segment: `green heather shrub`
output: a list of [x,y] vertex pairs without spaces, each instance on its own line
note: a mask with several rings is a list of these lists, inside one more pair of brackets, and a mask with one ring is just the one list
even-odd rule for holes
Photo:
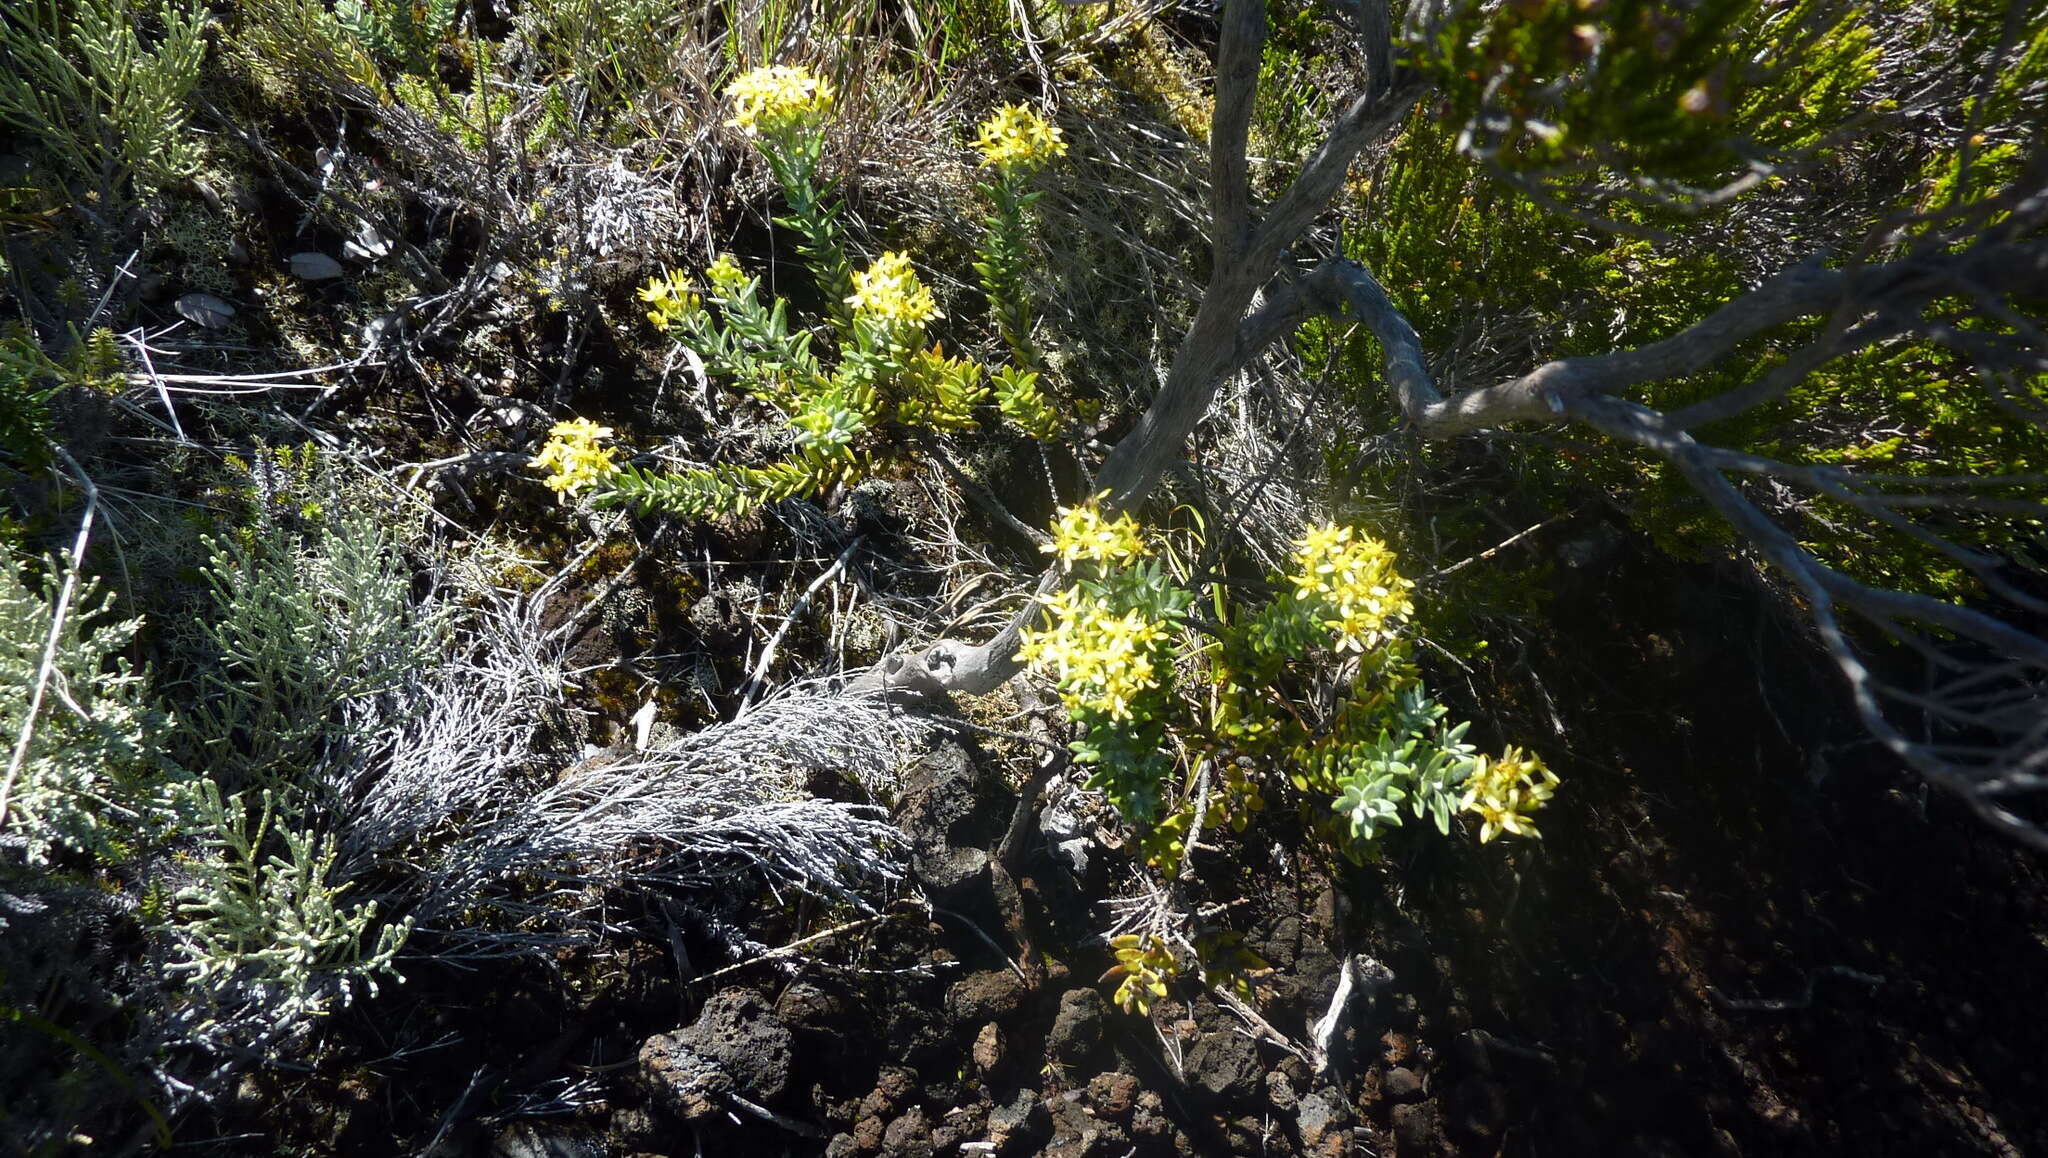
[[[2048,101],[2048,26],[2026,25],[1993,63],[2007,21],[2003,5],[1712,2],[1685,13],[1647,0],[1590,7],[1513,4],[1463,10],[1418,58],[1437,82],[1360,191],[1344,249],[1373,270],[1418,330],[1447,389],[1481,387],[1543,361],[1640,345],[1676,333],[1752,287],[1759,273],[1817,255],[1839,264],[1863,233],[1882,239],[1888,215],[1926,215],[1882,242],[1894,248],[1979,204],[2015,180]],[[1888,343],[1822,366],[1781,398],[1696,432],[1703,440],[1799,465],[1850,464],[1902,475],[2029,475],[2048,470],[2047,387],[2020,381],[2004,403],[1958,350],[1922,338]],[[1578,503],[1589,491],[1608,495],[1656,542],[1683,557],[1725,552],[1733,533],[1674,473],[1646,457],[1539,449],[1512,457],[1514,475],[1532,498]],[[1975,589],[1963,570],[1931,549],[1822,502],[1803,540],[1822,560],[1863,581],[1955,598]],[[1634,397],[1666,413],[1757,377],[1821,334],[1816,320],[1783,326],[1704,374],[1646,385]],[[1342,348],[1359,407],[1396,424],[1369,340]],[[1401,480],[1360,471],[1356,447],[1331,448],[1332,480],[1339,487],[1395,494]],[[1911,83],[1879,65],[1883,53],[1912,51],[1944,67]],[[1928,138],[1928,118],[1953,115],[1976,128],[1965,151]],[[1312,372],[1337,348],[1335,327],[1318,322],[1303,329]],[[2024,552],[2027,543],[2012,527],[1983,524],[1984,546]],[[1914,84],[1933,86],[1935,106],[1907,108]],[[1965,324],[1995,338],[2013,331],[1980,317]],[[1810,234],[1821,203],[1830,204],[1830,232]],[[1470,516],[1452,510],[1445,530]]]
[[32,338],[22,333],[0,335],[0,461],[20,466],[39,466],[46,456],[45,441],[50,431],[50,400],[63,383],[55,367]]
[[199,77],[205,51],[203,6],[171,0],[149,5],[140,0],[0,0],[0,54],[11,62],[0,74],[0,119],[34,145],[64,184],[105,197],[121,197],[130,183],[142,193],[189,173],[196,156],[184,133],[188,98]]
[[6,745],[4,791],[0,791],[0,858],[18,849],[28,865],[44,865],[68,852],[111,862],[125,859],[142,846],[162,836],[173,812],[173,773],[161,747],[169,721],[152,707],[145,675],[135,667],[129,653],[142,621],[113,617],[110,598],[91,580],[71,578],[55,563],[42,578],[25,582],[14,559],[0,561],[0,741]]

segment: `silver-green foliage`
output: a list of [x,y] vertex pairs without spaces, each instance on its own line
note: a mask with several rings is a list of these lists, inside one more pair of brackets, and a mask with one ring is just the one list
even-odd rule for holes
[[142,622],[108,618],[108,601],[89,583],[78,586],[62,623],[57,624],[61,579],[53,576],[33,585],[22,581],[11,559],[0,561],[0,723],[6,746],[5,815],[0,824],[0,845],[21,849],[30,865],[44,864],[61,850],[112,857],[143,834],[159,829],[168,813],[167,768],[154,742],[162,722],[148,707],[144,679],[124,655]]
[[376,975],[389,971],[412,926],[409,921],[379,924],[375,901],[355,906],[342,901],[349,885],[329,879],[336,858],[335,841],[280,817],[277,794],[266,788],[253,804],[240,794],[224,797],[216,783],[204,781],[193,795],[192,812],[206,854],[190,863],[193,882],[178,890],[176,918],[168,928],[174,947],[170,972],[183,977],[211,1014],[201,1026],[231,1028],[250,1044],[285,1039],[337,1002],[345,1004],[359,987],[376,993]]
[[390,970],[411,922],[383,919],[375,902],[354,903],[335,861],[351,792],[415,712],[413,688],[446,643],[446,617],[414,603],[410,571],[377,509],[350,496],[321,460],[305,451],[259,454],[251,467],[258,513],[253,527],[218,543],[203,575],[214,605],[201,631],[202,674],[180,738],[189,763],[207,771],[185,808],[201,854],[189,861],[168,935],[173,947],[172,971],[187,978],[203,1038],[239,1046],[270,1048]]
[[[36,143],[68,177],[100,190],[117,193],[131,177],[143,192],[190,172],[195,160],[194,148],[185,135],[186,101],[198,79],[205,51],[203,6],[170,0],[146,7],[141,0],[0,0],[0,56],[11,61],[0,73],[0,120]],[[147,20],[158,32],[146,42],[139,26]]]
[[1478,750],[1464,740],[1469,721],[1446,725],[1447,709],[1430,698],[1419,682],[1397,692],[1376,735],[1353,725],[1342,742],[1333,744],[1322,758],[1328,775],[1341,791],[1332,809],[1347,821],[1354,841],[1369,842],[1382,830],[1402,824],[1399,805],[1406,801],[1416,818],[1430,820],[1441,834],[1447,834],[1466,782],[1477,766]]
[[236,788],[251,785],[276,789],[296,808],[298,797],[316,789],[324,764],[347,763],[347,750],[364,736],[364,715],[377,716],[384,700],[420,671],[445,643],[445,617],[415,609],[411,594],[411,575],[375,513],[359,507],[328,515],[315,507],[317,526],[304,537],[269,517],[249,535],[218,542],[204,576],[218,610],[202,632],[214,655],[184,732],[216,779]]

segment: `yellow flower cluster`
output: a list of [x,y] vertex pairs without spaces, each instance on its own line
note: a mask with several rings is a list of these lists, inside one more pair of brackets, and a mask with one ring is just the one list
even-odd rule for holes
[[734,102],[735,116],[729,123],[750,134],[779,135],[809,126],[831,109],[836,94],[830,83],[803,68],[784,66],[770,66],[752,70],[735,79],[724,92]]
[[736,297],[749,278],[730,254],[721,254],[706,269],[705,276],[716,295],[726,298]]
[[979,127],[974,146],[982,155],[984,165],[995,168],[1006,175],[1033,169],[1047,161],[1065,155],[1067,147],[1060,130],[1034,111],[1020,105],[1008,105],[999,109]]
[[1116,563],[1127,561],[1147,554],[1138,526],[1128,513],[1113,520],[1105,518],[1092,501],[1080,506],[1060,509],[1053,531],[1053,542],[1042,550],[1056,554],[1062,563],[1070,566],[1081,560]]
[[1479,754],[1460,803],[1461,809],[1478,815],[1482,821],[1481,842],[1489,842],[1503,832],[1520,836],[1535,837],[1539,835],[1531,819],[1532,815],[1550,799],[1560,779],[1535,756],[1525,754],[1511,745],[1498,760]]
[[544,484],[565,498],[603,483],[615,469],[613,448],[599,446],[599,441],[613,437],[613,429],[582,418],[559,422],[551,428],[549,439],[532,461],[531,467],[551,472]]
[[1101,980],[1121,975],[1122,979],[1115,993],[1115,1000],[1127,1011],[1147,1013],[1152,1002],[1167,994],[1167,980],[1179,974],[1179,966],[1168,948],[1156,936],[1128,934],[1114,938],[1110,942],[1116,962]]
[[1324,527],[1311,530],[1296,546],[1294,574],[1290,577],[1300,600],[1319,600],[1322,624],[1341,636],[1340,647],[1363,652],[1377,647],[1391,638],[1393,625],[1412,616],[1414,608],[1409,593],[1415,584],[1396,573],[1394,555],[1383,543],[1345,527]]
[[942,316],[929,289],[920,282],[907,254],[890,251],[884,253],[868,269],[854,275],[855,293],[846,299],[855,312],[901,324],[921,326],[934,318]]
[[687,277],[680,272],[672,271],[666,274],[654,275],[638,292],[639,299],[650,307],[645,317],[657,328],[666,329],[685,320],[702,309],[701,297],[692,289]]
[[1131,701],[1158,685],[1159,676],[1153,652],[1156,644],[1168,636],[1167,626],[1133,610],[1117,616],[1099,599],[1077,586],[1046,598],[1045,607],[1053,622],[1046,631],[1025,630],[1019,655],[1025,662],[1049,666],[1056,671],[1063,700],[1070,711],[1097,710],[1117,719],[1130,719]]

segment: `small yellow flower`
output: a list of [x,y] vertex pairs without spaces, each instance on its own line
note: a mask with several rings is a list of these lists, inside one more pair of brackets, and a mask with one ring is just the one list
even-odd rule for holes
[[1025,630],[1019,656],[1024,661],[1054,670],[1064,702],[1070,710],[1097,710],[1117,719],[1131,719],[1133,702],[1160,684],[1159,644],[1169,638],[1168,625],[1149,619],[1138,609],[1116,615],[1098,599],[1076,586],[1048,597],[1044,602],[1050,625],[1043,630]]
[[743,289],[748,277],[736,261],[728,254],[720,254],[706,270],[705,276],[717,296],[727,298],[734,297]]
[[1020,105],[1008,105],[999,109],[980,125],[974,145],[982,155],[984,166],[996,168],[1006,176],[1031,170],[1052,159],[1065,155],[1067,147],[1060,130],[1034,111]]
[[905,253],[890,251],[884,253],[867,270],[854,274],[855,293],[845,300],[857,313],[909,326],[921,326],[933,319],[942,316],[929,289],[920,282]]
[[1053,531],[1053,542],[1042,550],[1056,554],[1062,563],[1070,566],[1081,560],[1121,563],[1147,554],[1137,523],[1127,513],[1113,520],[1105,519],[1092,500],[1080,506],[1060,509]]
[[570,496],[602,484],[615,469],[613,448],[598,445],[600,441],[614,436],[614,430],[582,417],[557,423],[551,428],[549,439],[530,464],[533,468],[550,472],[544,483],[566,501]]
[[1510,746],[1499,759],[1477,756],[1474,770],[1466,781],[1466,790],[1460,802],[1461,809],[1479,816],[1482,822],[1481,843],[1487,843],[1502,833],[1535,838],[1539,835],[1531,816],[1551,798],[1560,780],[1536,756],[1523,754],[1518,748]]
[[813,126],[832,106],[836,95],[830,83],[806,69],[786,66],[768,66],[745,73],[730,83],[724,93],[734,101],[735,115],[729,123],[750,135],[779,135]]
[[653,275],[637,293],[640,300],[650,306],[646,316],[656,328],[666,329],[681,322],[702,309],[701,298],[691,287],[687,277],[679,272]]
[[1412,582],[1395,571],[1395,556],[1383,543],[1344,527],[1327,526],[1310,530],[1298,544],[1295,555],[1296,571],[1290,578],[1299,600],[1314,602],[1320,622],[1339,637],[1339,648],[1363,652],[1391,640],[1396,624],[1413,616]]

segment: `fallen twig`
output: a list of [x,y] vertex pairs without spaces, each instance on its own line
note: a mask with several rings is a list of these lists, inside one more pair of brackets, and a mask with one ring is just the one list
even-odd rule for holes
[[1840,976],[1872,987],[1884,985],[1886,981],[1884,977],[1867,973],[1842,965],[1829,965],[1810,970],[1802,992],[1796,998],[1764,999],[1742,999],[1726,997],[1716,987],[1708,986],[1705,993],[1721,1008],[1732,1011],[1749,1012],[1789,1012],[1806,1010],[1812,1006],[1817,982],[1820,977],[1828,975]]
[[905,900],[880,913],[820,931],[753,957],[689,979],[685,982],[686,986],[698,985],[725,976],[754,965],[795,956],[806,947],[844,934],[861,930],[916,911],[915,905]]
[[72,548],[63,584],[52,613],[50,626],[25,715],[15,742],[4,779],[0,781],[0,829],[4,829],[11,797],[25,761],[39,713],[54,673],[55,657],[78,586],[78,577],[97,511],[99,493],[97,487],[72,456],[61,447],[52,448],[64,460],[86,493],[87,501]]
[[744,717],[751,708],[787,634],[818,592],[843,570],[863,541],[862,535],[850,541],[831,565],[811,582],[788,611],[782,624],[769,640],[743,690],[742,701],[735,718]]

